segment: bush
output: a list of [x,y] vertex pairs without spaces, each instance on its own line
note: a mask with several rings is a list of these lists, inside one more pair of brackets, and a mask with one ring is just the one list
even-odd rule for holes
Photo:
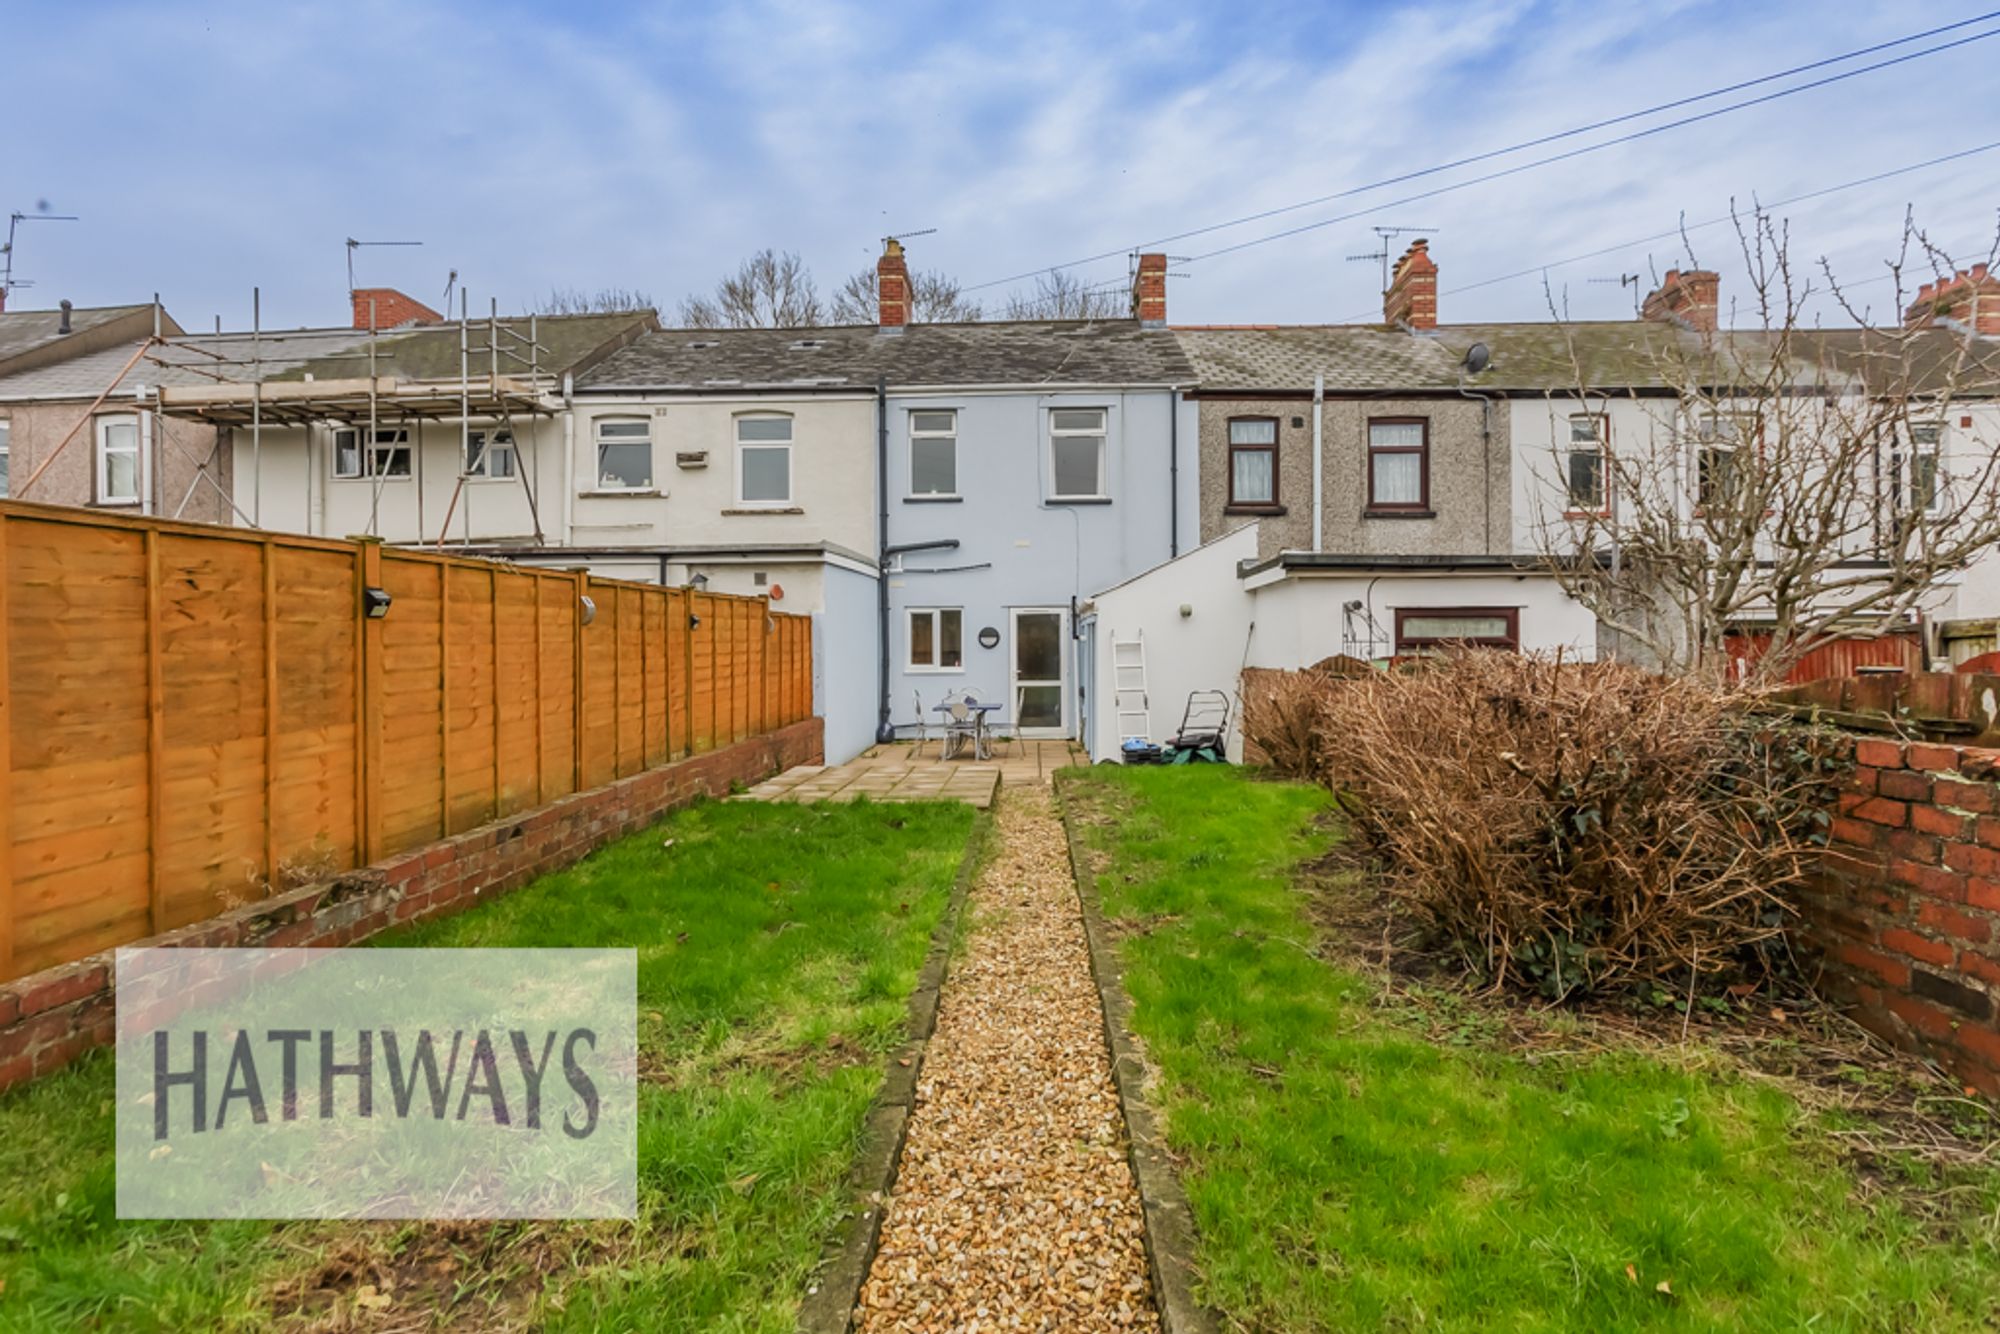
[[[1494,984],[1530,985],[1555,998],[1655,981],[1683,990],[1695,976],[1713,982],[1765,964],[1763,944],[1782,933],[1793,911],[1788,900],[1824,844],[1842,761],[1833,734],[1748,716],[1741,695],[1693,679],[1660,677],[1617,663],[1570,663],[1495,652],[1467,652],[1356,680],[1297,679],[1246,701],[1246,735],[1289,764],[1305,754],[1309,772],[1339,793],[1363,845],[1381,857],[1388,889]],[[1311,718],[1311,747],[1295,734]]]
[[1256,749],[1256,759],[1282,778],[1314,779],[1320,776],[1324,764],[1318,753],[1325,720],[1324,702],[1332,676],[1314,671],[1292,672],[1248,668],[1244,673],[1241,691],[1243,736]]

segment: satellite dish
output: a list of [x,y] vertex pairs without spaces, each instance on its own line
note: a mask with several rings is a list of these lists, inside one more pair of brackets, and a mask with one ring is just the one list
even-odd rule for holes
[[1476,375],[1487,369],[1491,360],[1490,348],[1483,342],[1474,342],[1466,351],[1462,365],[1467,374]]

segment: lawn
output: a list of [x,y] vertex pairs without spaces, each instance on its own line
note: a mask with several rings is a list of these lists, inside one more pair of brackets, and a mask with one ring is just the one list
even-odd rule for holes
[[1325,793],[1228,769],[1101,769],[1065,776],[1062,797],[1094,864],[1094,880],[1120,951],[1137,1029],[1160,1076],[1154,1089],[1200,1231],[1198,1293],[1240,1328],[1267,1330],[1989,1330],[2000,1317],[2000,1164],[1922,1183],[1939,1209],[1908,1207],[1894,1189],[1866,1189],[1836,1146],[1838,1121],[1702,1045],[1576,1042],[1526,1051],[1499,1040],[1470,1000],[1458,1029],[1441,1040],[1435,1017],[1364,966],[1333,965],[1296,871],[1334,839]]
[[964,805],[792,805],[717,802],[694,807],[488,906],[383,938],[384,947],[637,947],[641,1045],[640,1218],[636,1224],[122,1223],[115,1218],[111,1133],[113,1070],[107,1052],[0,1101],[0,1325],[11,1330],[261,1328],[293,1318],[332,1329],[435,1311],[437,1323],[632,1330],[788,1330],[822,1246],[841,1224],[846,1175],[891,1049],[901,1040],[907,1001],[976,822]]

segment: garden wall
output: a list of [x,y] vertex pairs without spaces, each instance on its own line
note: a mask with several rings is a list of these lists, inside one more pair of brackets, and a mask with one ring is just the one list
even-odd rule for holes
[[1849,1004],[1857,1021],[1887,1039],[1921,1052],[1988,1094],[2000,1095],[2000,750],[1888,740],[1857,739],[1852,787],[1840,800],[1823,880],[1805,897],[1807,921],[1827,961],[1821,987],[1833,998]]
[[[400,923],[445,916],[519,887],[537,876],[569,865],[600,846],[638,830],[665,812],[799,764],[820,762],[824,752],[821,719],[810,718],[750,739],[558,799],[540,808],[413,849],[323,882],[287,891],[200,923],[133,943],[183,947],[338,947],[356,943]],[[54,1071],[114,1037],[113,950],[0,985],[0,1090]]]

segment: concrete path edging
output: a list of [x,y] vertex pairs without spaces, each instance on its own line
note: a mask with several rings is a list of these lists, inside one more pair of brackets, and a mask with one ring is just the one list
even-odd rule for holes
[[825,1249],[800,1307],[796,1327],[800,1334],[846,1334],[878,1248],[885,1208],[894,1183],[929,1038],[935,1027],[941,993],[964,908],[991,831],[991,816],[982,814],[975,823],[948,900],[909,1002],[905,1042],[892,1053],[885,1080],[869,1110],[861,1152],[848,1178],[851,1196],[849,1217],[840,1235]]
[[1065,780],[1058,774],[1054,787],[1058,813],[1062,819],[1101,1005],[1112,1070],[1126,1122],[1130,1162],[1140,1192],[1155,1300],[1165,1334],[1216,1334],[1221,1325],[1216,1313],[1195,1301],[1193,1287],[1196,1231],[1188,1203],[1165,1146],[1155,1111],[1145,1096],[1146,1061],[1130,1032],[1131,1003],[1122,981],[1122,970],[1104,920],[1095,885],[1066,799]]

